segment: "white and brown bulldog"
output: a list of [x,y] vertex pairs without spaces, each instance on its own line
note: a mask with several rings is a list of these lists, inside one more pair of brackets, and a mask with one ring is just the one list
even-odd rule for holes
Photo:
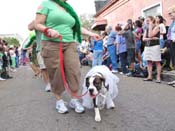
[[95,66],[88,72],[84,80],[83,87],[83,93],[88,92],[82,99],[83,101],[83,106],[84,106],[89,109],[94,108],[95,114],[95,121],[100,122],[101,120],[100,110],[104,108],[106,106],[107,109],[111,109],[115,108],[115,104],[114,104],[113,100],[118,94],[118,90],[117,83],[119,82],[119,78],[115,75],[105,66]]

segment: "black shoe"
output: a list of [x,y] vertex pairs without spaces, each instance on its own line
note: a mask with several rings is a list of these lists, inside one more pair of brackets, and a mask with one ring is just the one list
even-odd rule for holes
[[14,77],[10,76],[7,76],[7,79],[12,79]]

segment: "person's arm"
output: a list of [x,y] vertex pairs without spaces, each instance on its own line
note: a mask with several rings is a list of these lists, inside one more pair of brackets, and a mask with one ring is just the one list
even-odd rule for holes
[[143,41],[147,41],[151,40],[151,38],[147,38],[146,36],[147,34],[147,30],[145,30],[143,37]]
[[148,37],[151,38],[155,37],[158,32],[160,31],[159,26],[156,26],[153,30],[153,25],[151,23],[149,26]]
[[119,31],[118,34],[119,35],[127,36],[128,35],[128,31],[122,30],[123,31]]
[[164,24],[160,24],[160,35],[162,35],[166,34],[166,29]]
[[165,47],[161,49],[161,53],[163,54],[167,51],[167,47]]
[[47,28],[44,23],[45,23],[46,19],[46,16],[41,14],[37,14],[35,20],[34,25],[37,31],[38,30],[40,32],[45,32],[43,31]]
[[26,49],[30,47],[33,43],[33,42],[36,38],[36,35],[35,35],[30,38],[29,39],[27,42],[27,43],[24,48]]
[[116,46],[117,52],[115,53],[119,54],[120,43],[119,45],[120,41],[120,37],[119,35],[116,39]]
[[133,32],[134,36],[138,39],[142,39],[141,38],[142,33],[141,32],[135,33],[137,32]]
[[33,21],[28,25],[28,29],[31,31],[35,29],[34,25],[34,21]]
[[82,26],[81,31],[83,35],[87,35],[92,37],[95,38],[99,38],[99,35],[90,31],[89,31],[83,27]]
[[52,38],[59,38],[60,35],[59,32],[53,29],[49,28],[45,26],[46,16],[46,15],[41,14],[37,14],[35,19],[34,26],[35,24],[35,29],[38,30],[38,31],[43,33]]

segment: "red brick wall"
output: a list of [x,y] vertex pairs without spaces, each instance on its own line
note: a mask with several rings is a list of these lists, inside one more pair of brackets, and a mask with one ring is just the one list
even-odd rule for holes
[[114,27],[115,27],[117,23],[126,23],[127,19],[130,18],[134,20],[135,20],[140,16],[142,15],[142,9],[144,9],[155,4],[160,3],[161,3],[162,7],[162,11],[163,15],[167,21],[167,24],[171,23],[167,13],[167,9],[173,5],[174,3],[175,5],[175,0],[120,0],[114,4],[97,17],[98,18],[106,18],[108,22],[108,24]]

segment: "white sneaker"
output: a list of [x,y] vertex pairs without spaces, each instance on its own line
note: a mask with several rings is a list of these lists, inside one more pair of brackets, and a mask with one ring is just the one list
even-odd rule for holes
[[51,87],[50,83],[48,83],[45,89],[46,92],[50,92],[51,91]]
[[2,81],[7,80],[0,77],[0,81]]
[[118,73],[121,75],[123,75],[123,72]]
[[65,104],[63,100],[62,99],[56,102],[56,109],[57,109],[59,113],[63,114],[68,113],[68,109]]
[[112,70],[112,73],[116,74],[117,72],[118,74],[118,70]]
[[77,113],[84,113],[85,111],[84,107],[82,105],[78,100],[79,99],[71,99],[70,103],[69,104],[70,107],[76,110],[74,111]]

